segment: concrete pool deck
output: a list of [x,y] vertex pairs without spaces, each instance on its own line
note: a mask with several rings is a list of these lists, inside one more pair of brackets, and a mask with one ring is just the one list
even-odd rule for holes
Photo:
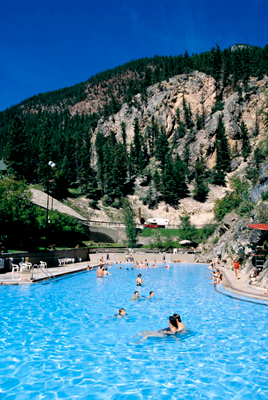
[[238,280],[236,280],[234,271],[220,266],[215,267],[221,271],[224,276],[223,283],[223,287],[228,291],[235,294],[252,298],[268,301],[268,296],[266,295],[267,289],[261,287],[253,286],[249,284],[249,274],[244,272],[244,271],[239,269]]

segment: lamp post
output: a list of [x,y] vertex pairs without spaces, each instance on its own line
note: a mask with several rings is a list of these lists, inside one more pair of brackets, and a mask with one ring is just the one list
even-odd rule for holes
[[[50,180],[48,178],[47,183],[47,206],[46,223],[46,249],[48,246],[48,233],[49,215],[49,184]],[[50,168],[53,168],[57,165],[52,161],[50,161],[49,160],[48,165]],[[49,168],[49,178],[50,176],[50,172],[51,170]]]

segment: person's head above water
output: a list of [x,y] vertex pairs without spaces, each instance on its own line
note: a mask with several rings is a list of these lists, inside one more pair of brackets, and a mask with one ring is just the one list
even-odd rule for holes
[[173,315],[171,316],[170,316],[168,321],[169,325],[169,326],[172,330],[172,328],[178,329],[178,322],[177,318]]
[[155,292],[151,291],[150,290],[149,297],[154,297],[154,293]]
[[179,321],[180,322],[181,322],[181,318],[179,314],[173,314],[173,316],[171,317],[173,317]]
[[139,292],[137,291],[135,291],[134,294],[135,297],[139,297]]
[[119,314],[118,315],[122,316],[126,315],[126,312],[124,308],[120,308],[119,310]]
[[139,277],[143,276],[139,273],[138,276]]

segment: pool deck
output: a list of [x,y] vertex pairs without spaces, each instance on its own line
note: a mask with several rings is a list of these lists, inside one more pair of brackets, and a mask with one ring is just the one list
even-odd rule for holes
[[[47,281],[56,278],[62,277],[73,274],[87,271],[91,271],[98,267],[98,263],[94,258],[94,260],[54,267],[46,269],[36,269],[22,273],[18,272],[2,274],[0,276],[0,285],[27,285],[43,281]],[[257,299],[265,300],[268,301],[268,296],[266,295],[267,289],[250,285],[248,275],[243,270],[239,270],[239,279],[235,280],[235,272],[220,265],[216,267],[224,274],[223,285],[226,290],[235,294]]]
[[[89,270],[88,269],[89,261],[85,262],[66,265],[67,266],[54,267],[46,269],[36,269],[29,271],[21,273],[17,272],[12,273],[12,272],[7,273],[0,276],[0,285],[27,285],[43,281],[61,277],[85,271]],[[95,264],[90,264],[90,270],[94,269],[99,265]]]
[[266,295],[267,289],[255,286],[249,285],[249,274],[244,272],[243,270],[239,270],[238,280],[236,280],[234,271],[220,266],[215,267],[220,270],[224,274],[223,284],[224,288],[228,291],[235,294],[252,298],[268,301],[268,296]]

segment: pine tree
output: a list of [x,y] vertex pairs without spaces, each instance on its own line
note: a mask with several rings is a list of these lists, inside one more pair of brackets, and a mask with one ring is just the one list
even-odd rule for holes
[[48,115],[44,114],[42,118],[40,129],[40,133],[39,146],[40,150],[37,170],[39,182],[40,182],[47,187],[47,183],[51,178],[51,168],[48,164],[49,160],[55,162],[57,161],[54,156],[55,155],[54,151],[53,134],[53,129],[52,122]]
[[27,148],[27,138],[24,127],[22,121],[19,117],[15,116],[12,121],[9,127],[8,132],[8,140],[4,150],[4,159],[8,166],[8,170],[13,174],[16,179],[20,180],[27,177],[29,169],[28,158],[27,153],[30,151]]
[[156,170],[153,177],[154,184],[156,191],[161,192],[162,190],[161,178],[158,172],[158,170]]
[[126,146],[126,137],[127,139],[126,130],[126,126],[125,122],[122,122],[121,125],[121,133],[124,146]]
[[191,129],[194,125],[193,121],[192,120],[192,114],[190,104],[188,107],[186,101],[183,95],[183,108],[184,112],[185,124],[187,129]]
[[165,164],[162,173],[161,177],[162,187],[161,193],[162,193],[163,200],[167,203],[175,207],[177,207],[178,206],[179,198],[177,191],[176,182],[176,174],[174,169],[174,165],[172,159],[172,158],[169,154],[166,158]]
[[102,189],[102,194],[104,194],[105,185],[104,180],[104,150],[105,140],[104,135],[100,132],[98,132],[96,136],[95,147],[97,155],[97,177],[100,183],[101,191]]
[[178,198],[181,199],[188,196],[189,193],[186,181],[187,167],[180,157],[177,153],[174,162],[175,182],[176,186],[176,190]]
[[125,198],[123,202],[123,212],[125,224],[126,235],[128,239],[128,247],[132,248],[136,246],[137,240],[137,233],[135,219],[135,214],[133,209],[128,199],[129,198]]
[[164,166],[166,155],[168,154],[169,150],[169,145],[167,137],[165,130],[163,126],[161,126],[161,132],[156,142],[155,156],[158,161],[160,161],[162,166]]
[[190,152],[189,143],[190,142],[186,141],[184,146],[183,155],[183,160],[188,170],[189,160],[190,162]]
[[218,125],[215,134],[216,132],[215,148],[216,146],[216,163],[215,170],[214,183],[218,185],[225,186],[225,180],[226,172],[230,172],[231,168],[230,153],[227,139],[223,122],[223,118],[221,114],[218,121]]
[[193,198],[198,201],[203,202],[205,202],[207,198],[209,191],[208,185],[206,181],[206,173],[207,169],[205,161],[203,155],[202,147],[201,146],[199,156],[196,161],[195,166],[195,185]]
[[251,149],[250,143],[249,141],[248,130],[243,120],[240,127],[240,134],[242,141],[242,155],[244,159],[244,161],[246,161],[250,153]]

